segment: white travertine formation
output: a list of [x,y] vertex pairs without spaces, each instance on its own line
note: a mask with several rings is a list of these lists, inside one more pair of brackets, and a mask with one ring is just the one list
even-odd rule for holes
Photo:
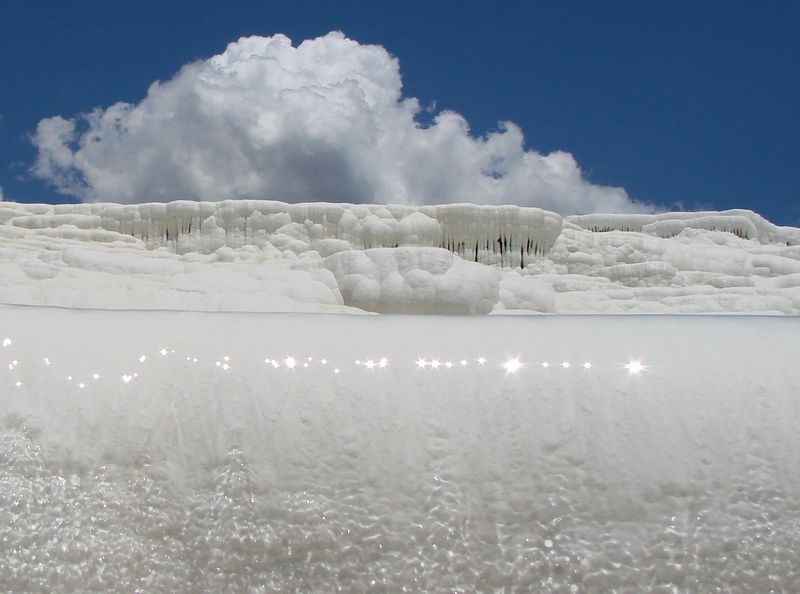
[[190,252],[210,253],[222,246],[239,248],[250,245],[261,247],[275,239],[284,242],[281,236],[306,241],[313,250],[323,240],[342,240],[352,249],[407,246],[446,248],[466,259],[490,265],[524,266],[525,260],[546,253],[561,231],[561,216],[541,209],[512,206],[479,206],[471,204],[453,204],[433,206],[359,205],[332,203],[308,203],[292,204],[274,201],[230,200],[220,202],[182,201],[128,205],[93,203],[71,205],[7,204],[0,211],[0,222],[28,229],[68,227],[115,232],[142,240],[148,248],[169,247],[179,254]]
[[0,590],[7,592],[353,592],[800,592],[800,457],[797,356],[800,351],[800,319],[745,316],[366,316],[129,311],[79,311],[63,308],[0,306],[0,546]]
[[140,309],[482,314],[512,312],[569,313],[735,313],[800,315],[800,229],[775,226],[751,211],[738,210],[715,213],[665,213],[657,215],[588,215],[566,218],[535,208],[479,206],[466,204],[420,207],[321,203],[295,204],[246,200],[217,202],[182,202],[129,205],[103,204],[55,205],[3,203],[0,207],[0,303]]
[[[752,213],[680,213],[632,220],[596,218],[596,231],[532,208],[405,207],[230,202],[153,205],[0,206],[0,480],[0,591],[326,592],[467,591],[637,592],[642,591],[799,591],[800,486],[796,360],[800,341],[800,230],[772,226]],[[307,314],[739,313],[791,316],[418,316],[312,315]]]
[[593,214],[568,216],[565,220],[582,228],[597,232],[617,231],[640,232],[666,238],[675,236],[687,229],[699,229],[711,231],[723,231],[732,233],[744,239],[756,239],[764,243],[784,243],[788,245],[800,245],[800,229],[776,226],[752,211],[741,209],[733,209],[719,212],[674,212],[655,214]]

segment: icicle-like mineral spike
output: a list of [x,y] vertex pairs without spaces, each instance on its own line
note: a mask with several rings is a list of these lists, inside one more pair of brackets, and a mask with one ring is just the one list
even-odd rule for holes
[[309,249],[318,249],[319,242],[326,240],[342,240],[352,249],[391,248],[403,246],[442,247],[458,254],[465,259],[486,264],[515,267],[524,266],[527,258],[546,253],[561,233],[562,219],[558,214],[535,208],[514,206],[481,206],[470,204],[429,205],[423,206],[316,203],[289,204],[275,201],[227,200],[219,202],[197,202],[183,201],[129,205],[99,203],[71,205],[39,205],[7,204],[1,213],[4,221],[20,228],[43,229],[71,226],[78,229],[107,231],[140,239],[149,248],[166,247],[179,253],[195,252],[210,253],[223,246],[238,248],[248,245],[262,246],[280,235],[279,245],[292,241],[306,241]]

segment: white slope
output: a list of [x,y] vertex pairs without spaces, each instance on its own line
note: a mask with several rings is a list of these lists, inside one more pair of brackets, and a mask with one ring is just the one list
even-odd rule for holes
[[770,317],[576,316],[361,316],[84,310],[0,306],[0,548],[0,589],[7,591],[387,591],[754,591],[800,591],[800,492],[799,319]]
[[216,202],[180,202],[131,205],[99,204],[55,205],[0,203],[0,303],[53,306],[212,311],[269,311],[485,314],[513,311],[548,313],[751,313],[797,315],[800,311],[800,229],[775,226],[751,211],[575,216],[563,220],[556,214],[533,208],[454,205],[416,207],[317,203],[302,204],[243,200]]

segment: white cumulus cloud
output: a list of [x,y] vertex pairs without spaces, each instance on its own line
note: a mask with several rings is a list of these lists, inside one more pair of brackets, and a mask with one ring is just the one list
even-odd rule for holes
[[399,62],[380,46],[362,45],[337,32],[293,46],[285,35],[243,38],[229,45],[222,54],[183,67],[170,81],[153,83],[139,104],[120,103],[69,119],[59,116],[40,120],[33,141],[39,152],[32,171],[62,192],[87,201],[137,202],[182,199],[218,200],[244,197],[282,200],[399,203],[441,203],[464,202],[534,205],[564,213],[647,211],[650,207],[632,201],[623,189],[593,185],[586,180],[571,153],[557,151],[545,155],[525,148],[522,130],[511,122],[500,122],[498,130],[483,137],[471,135],[467,121],[454,111],[440,111],[425,127],[416,120],[421,108],[416,98],[403,98]]

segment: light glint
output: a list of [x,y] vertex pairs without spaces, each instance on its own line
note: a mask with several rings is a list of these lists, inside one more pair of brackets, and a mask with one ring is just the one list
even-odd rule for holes
[[542,363],[542,367],[546,369],[550,367],[550,366],[549,362],[545,361]]
[[18,381],[14,384],[18,387],[20,387],[22,384],[22,382],[20,381]]
[[371,359],[370,359],[365,362],[365,364],[366,368],[371,370],[372,369],[375,367],[375,362]]
[[433,369],[438,369],[441,365],[440,361],[437,359],[435,359],[431,361],[430,364]]
[[592,363],[587,361],[588,362],[584,362],[583,367],[586,369],[591,369],[592,367]]
[[384,357],[379,360],[378,364],[380,368],[386,368],[388,365],[388,359],[385,357]]
[[569,361],[565,361],[561,363],[562,368],[567,369],[571,367],[571,363]]
[[285,359],[285,364],[287,368],[292,369],[296,366],[296,361],[293,357],[289,356]]
[[427,360],[423,358],[419,358],[416,362],[417,367],[421,369],[425,368],[428,364]]
[[146,355],[142,354],[138,359],[140,363],[142,363],[146,361]]
[[631,374],[638,374],[645,370],[645,366],[639,360],[635,360],[628,363],[625,367]]
[[7,337],[3,339],[2,345],[3,347],[7,347],[11,345],[12,343],[11,339]]
[[327,359],[323,359],[325,358],[321,359],[320,363],[323,365],[327,365]]
[[510,359],[503,364],[503,366],[507,373],[516,373],[523,365],[519,360],[519,358],[514,358]]
[[482,356],[478,358],[477,361],[480,365],[484,365],[487,361],[485,357]]
[[453,367],[453,363],[450,361],[446,361],[444,365],[445,365],[445,367],[449,369]]
[[49,359],[50,358],[45,357],[43,360],[45,365],[49,366],[51,363]]
[[340,372],[339,368],[335,368],[334,370],[334,374],[337,374],[337,376]]
[[163,356],[165,356],[167,355],[169,351],[167,349],[163,348],[158,352]]
[[464,359],[463,358],[460,362],[460,364],[462,367],[466,367],[468,365],[468,361]]
[[100,377],[101,376],[97,373],[94,373],[92,376],[93,380],[97,381]]

